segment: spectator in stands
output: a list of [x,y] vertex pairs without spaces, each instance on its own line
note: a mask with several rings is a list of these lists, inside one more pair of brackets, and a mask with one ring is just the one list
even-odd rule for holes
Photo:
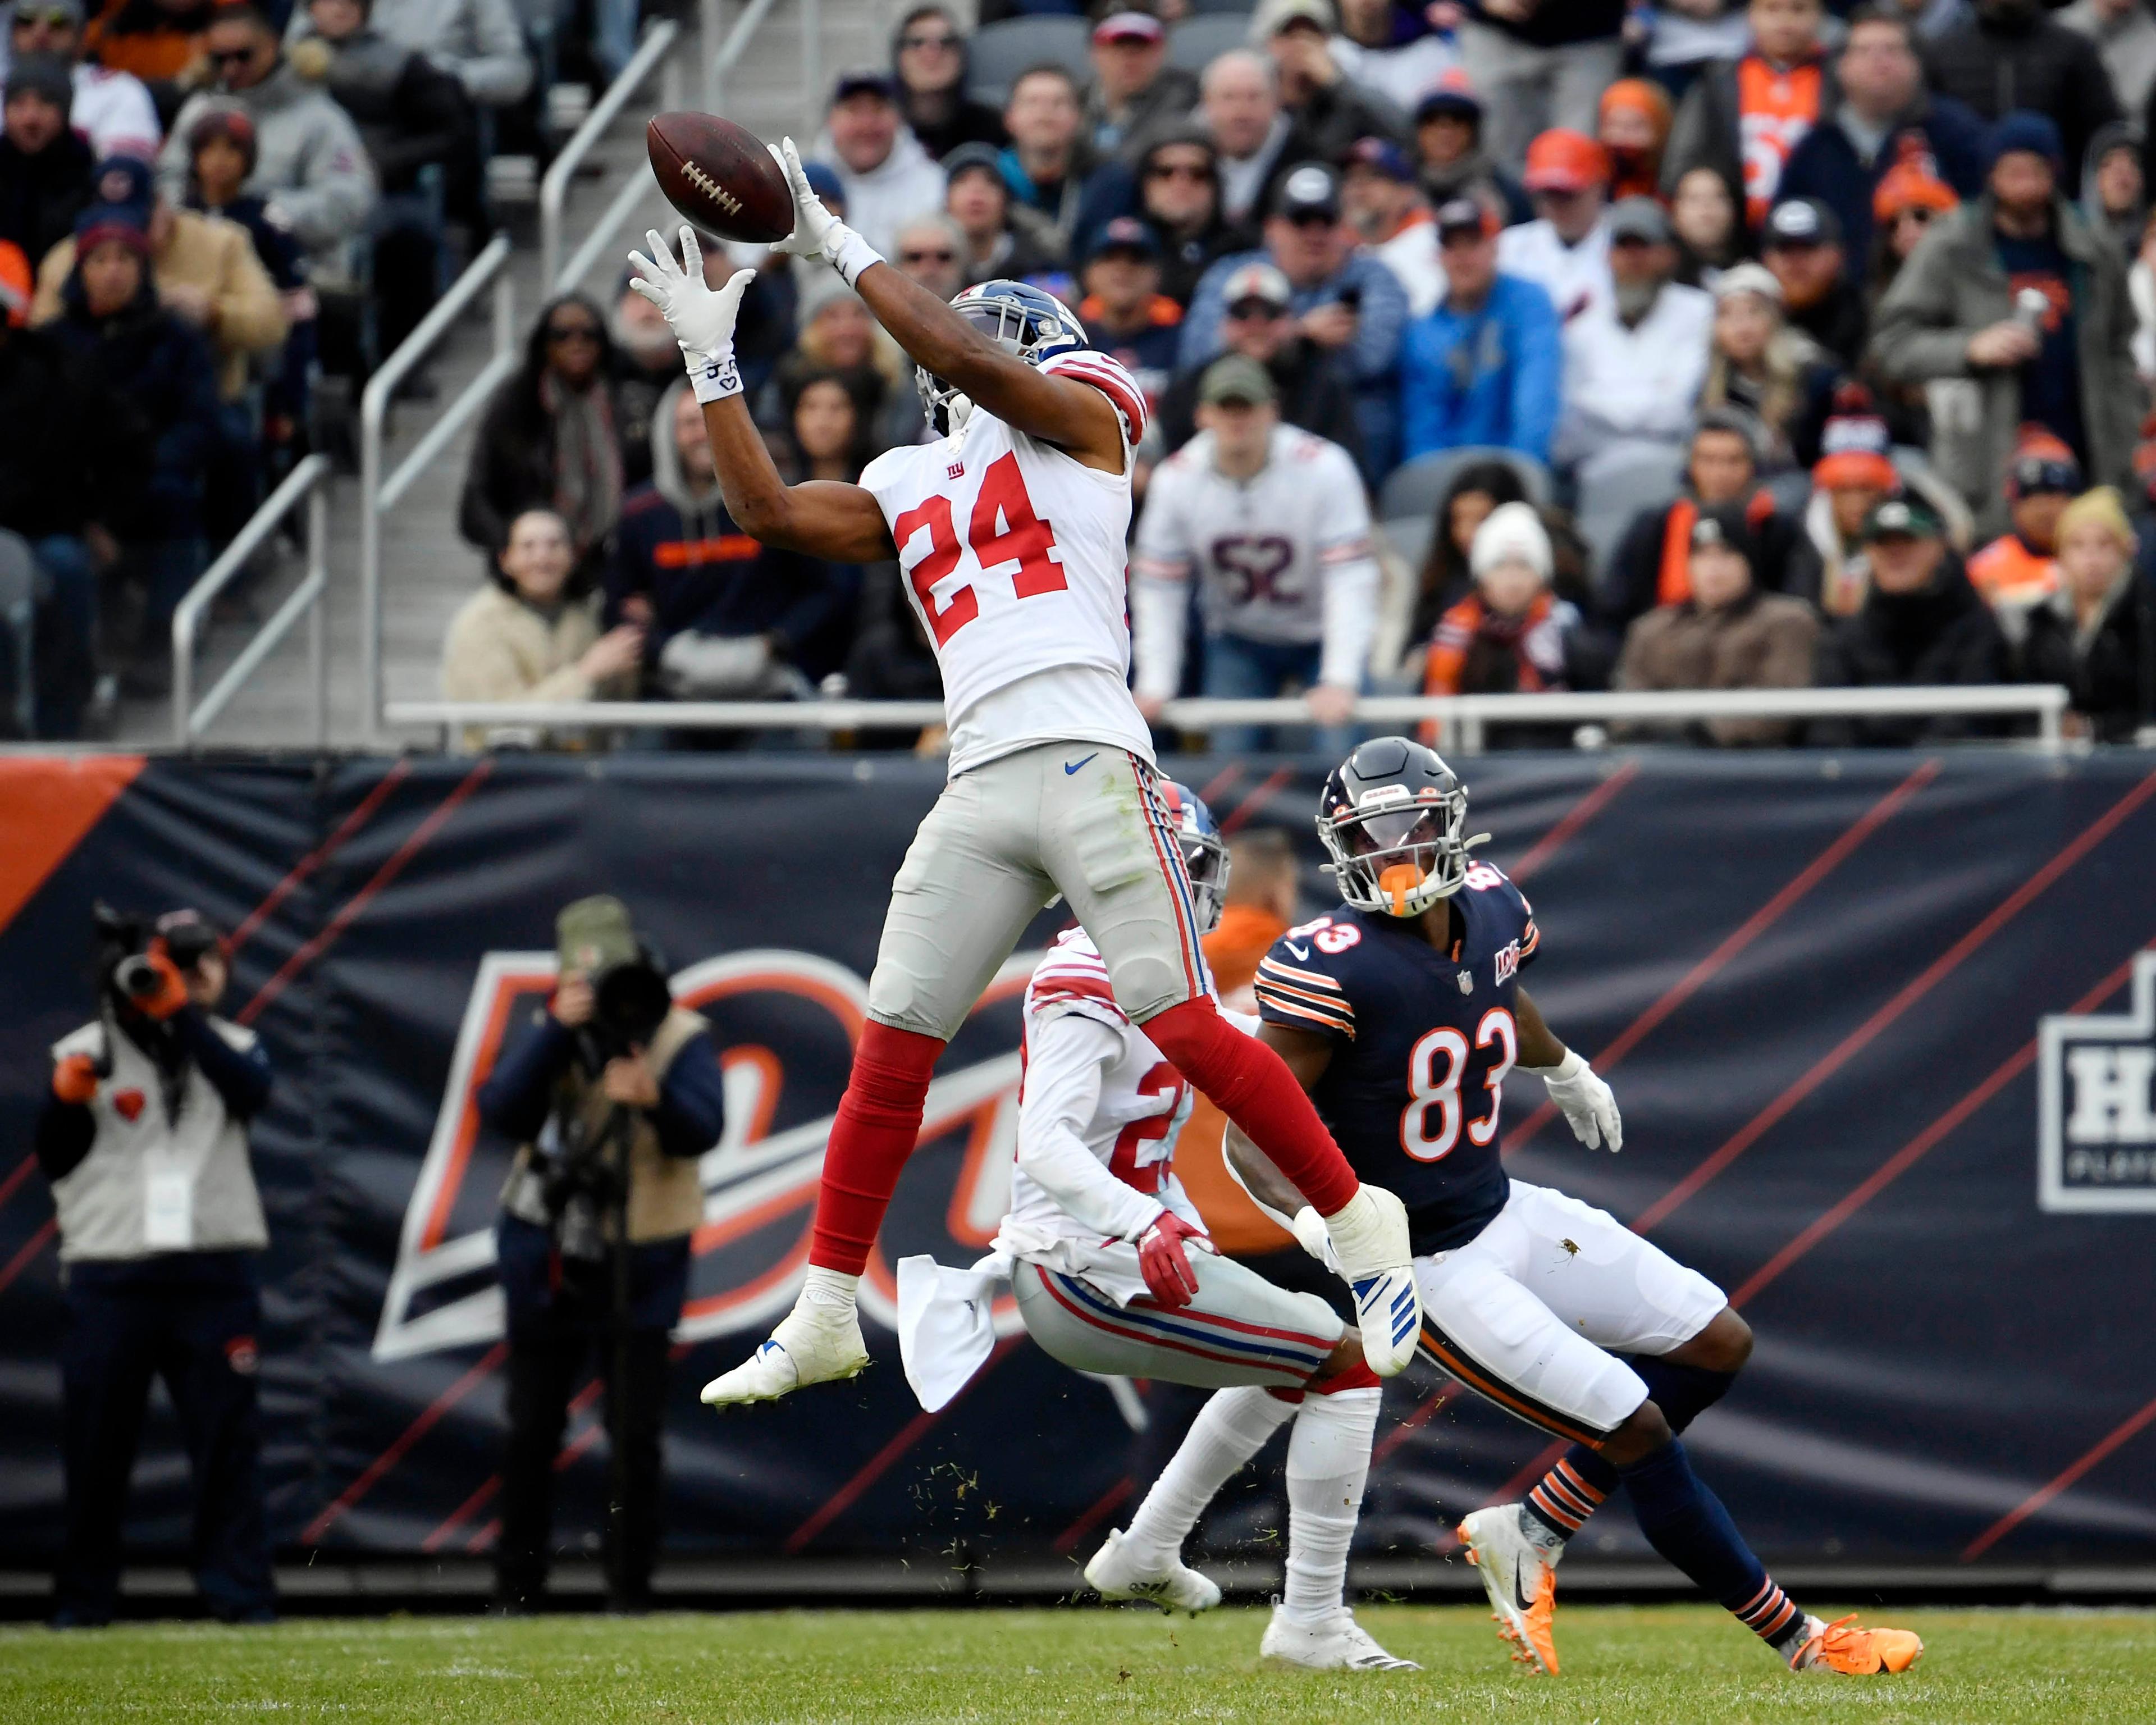
[[1608,305],[1612,292],[1607,203],[1609,169],[1606,153],[1597,141],[1580,132],[1557,129],[1537,136],[1527,151],[1524,183],[1537,214],[1535,220],[1505,228],[1499,239],[1498,264],[1506,273],[1534,281],[1547,292],[1562,321],[1568,321],[1592,306]]
[[1354,83],[1334,61],[1329,39],[1333,21],[1332,0],[1260,0],[1252,17],[1250,39],[1272,58],[1281,110],[1309,141],[1313,155],[1337,162],[1358,138],[1382,136],[1404,142],[1409,127],[1404,114],[1388,100]]
[[1651,198],[1632,197],[1614,205],[1608,219],[1614,292],[1609,302],[1588,306],[1563,326],[1563,409],[1555,448],[1558,462],[1573,468],[1591,467],[1607,452],[1645,440],[1678,443],[1690,432],[1694,405],[1706,377],[1715,318],[1714,300],[1706,292],[1675,283],[1676,253],[1666,213]]
[[[1864,531],[1871,570],[1870,590],[1856,614],[1830,620],[1818,655],[1816,682],[1823,686],[1876,687],[1985,685],[2003,681],[2009,667],[2006,644],[1993,614],[1968,580],[1960,559],[1945,543],[1941,523],[1920,499],[1893,496],[1876,506]],[[1978,726],[1965,719],[1943,717],[1815,722],[1810,732],[1814,742],[1856,742],[1895,745],[1968,734]]]
[[161,305],[151,276],[149,217],[144,204],[100,203],[87,206],[75,225],[75,267],[61,291],[62,315],[50,327],[54,340],[80,366],[91,388],[135,422],[134,438],[149,451],[141,510],[118,531],[127,564],[146,589],[138,647],[142,658],[127,680],[131,692],[161,696],[169,685],[169,622],[178,603],[206,566],[203,511],[208,464],[219,434],[216,361],[200,332]]
[[1689,551],[1692,526],[1702,511],[1732,504],[1742,510],[1753,536],[1748,558],[1755,581],[1765,590],[1802,593],[1811,585],[1809,560],[1794,524],[1775,511],[1772,497],[1758,482],[1757,428],[1743,413],[1718,408],[1702,413],[1691,441],[1683,491],[1671,502],[1644,509],[1634,518],[1603,572],[1598,603],[1604,621],[1618,634],[1656,605],[1672,603],[1690,597]]
[[[608,325],[613,348],[614,403],[625,475],[646,475],[652,470],[649,430],[659,398],[682,376],[682,353],[664,316],[650,302],[624,285]],[[769,267],[755,271],[741,300],[736,328],[736,355],[747,400],[757,400],[793,339],[790,303],[781,291],[793,274]],[[738,270],[724,245],[708,244],[702,248],[706,280],[711,285],[723,286]],[[819,258],[819,274],[829,277]],[[815,172],[829,175],[819,164]]]
[[1776,200],[1782,169],[1800,140],[1835,105],[1838,92],[1820,34],[1825,9],[1821,0],[1752,0],[1748,12],[1752,40],[1741,57],[1709,67],[1691,85],[1676,114],[1661,171],[1671,189],[1685,172],[1699,167],[1712,167],[1741,202],[1747,228],[1755,232]]
[[85,8],[82,0],[17,0],[12,13],[9,62],[49,55],[70,67],[74,95],[69,123],[100,159],[123,153],[154,158],[164,136],[155,104],[144,84],[131,74],[86,62],[84,58]]
[[176,118],[158,162],[160,184],[168,202],[182,200],[191,162],[187,139],[205,113],[231,107],[246,115],[254,128],[258,160],[246,190],[267,199],[270,220],[284,223],[306,249],[316,287],[352,278],[351,248],[365,233],[376,202],[377,187],[367,153],[351,118],[326,91],[304,80],[281,54],[279,39],[262,12],[245,0],[228,0],[217,7],[204,46],[218,88],[191,96]]
[[[1366,676],[1380,579],[1372,544],[1367,502],[1346,452],[1281,429],[1272,381],[1265,368],[1245,356],[1229,353],[1208,365],[1199,388],[1200,436],[1176,456],[1150,487],[1132,554],[1134,689],[1142,713],[1152,721],[1182,685],[1186,623],[1194,583],[1205,627],[1203,689],[1208,696],[1270,700],[1299,686],[1327,753],[1348,747],[1342,732]],[[1230,755],[1260,747],[1256,727],[1216,726],[1213,746]],[[1276,546],[1273,576],[1295,567],[1297,585],[1275,588],[1250,573]],[[1216,538],[1224,506],[1255,536],[1240,543]],[[1307,511],[1312,486],[1326,499],[1322,520]]]
[[[626,621],[601,634],[590,577],[562,517],[542,506],[516,512],[506,525],[501,550],[491,560],[493,578],[458,610],[445,635],[441,675],[443,696],[454,701],[575,702],[624,698],[632,694],[643,653],[644,629]],[[470,752],[498,743],[530,747],[572,742],[578,732],[548,734],[534,727],[467,726],[462,745]]]
[[947,177],[944,208],[966,236],[968,254],[963,272],[970,282],[1004,276],[1023,279],[1046,272],[1054,266],[1054,257],[1037,234],[1030,211],[1024,223],[1016,218],[1012,195],[1002,173],[998,151],[986,144],[965,144],[952,151],[943,164]]
[[[1626,634],[1614,680],[1620,690],[1642,691],[1802,688],[1812,685],[1820,624],[1810,606],[1799,599],[1762,590],[1753,577],[1757,539],[1742,505],[1726,503],[1700,511],[1690,528],[1687,596],[1658,606],[1634,621]],[[1622,726],[1628,735],[1676,734],[1724,746],[1779,746],[1789,741],[1794,723],[1781,719],[1719,717],[1674,726],[1644,722]]]
[[2059,130],[2040,115],[2014,113],[1994,129],[1995,157],[1986,194],[1933,226],[1881,301],[1871,360],[1888,382],[1912,386],[1965,378],[1979,396],[1962,422],[1935,424],[1931,448],[1935,465],[1993,532],[2004,525],[2001,486],[2024,423],[2034,422],[2066,444],[2096,482],[2127,485],[2144,400],[2130,351],[2134,323],[2122,259],[2056,190]]
[[[625,496],[606,570],[604,621],[639,627],[646,676],[667,695],[685,700],[807,699],[815,680],[843,661],[859,587],[819,560],[767,548],[737,528],[725,510],[701,409],[685,379],[677,378],[658,404],[649,434],[654,454],[652,478]],[[839,437],[851,439],[852,400],[838,381],[828,377],[811,388],[833,395],[848,424]],[[843,446],[832,476],[858,477],[859,467]],[[820,425],[804,429],[803,446],[823,449]],[[809,472],[820,472],[826,456],[808,455]]]
[[1093,29],[1091,55],[1095,74],[1085,95],[1083,136],[1096,157],[1134,159],[1154,134],[1182,121],[1197,103],[1199,82],[1191,73],[1167,63],[1167,33],[1159,19],[1145,11],[1127,10],[1111,13]]
[[1457,49],[1447,36],[1430,28],[1427,18],[1414,18],[1391,0],[1339,0],[1339,33],[1330,44],[1332,60],[1351,80],[1385,100],[1403,114],[1412,113],[1423,94],[1458,64]]
[[0,239],[18,245],[33,265],[71,231],[76,215],[91,201],[94,159],[90,146],[69,129],[73,89],[67,67],[51,57],[18,60],[8,70],[5,89],[4,126],[0,126]]
[[1252,984],[1260,963],[1275,942],[1298,920],[1299,865],[1293,844],[1280,827],[1244,827],[1228,837],[1230,865],[1226,897],[1219,927],[1201,942],[1224,1007],[1235,1011],[1255,1012],[1257,1005]]
[[1249,230],[1232,228],[1221,215],[1218,167],[1211,138],[1201,127],[1187,123],[1168,126],[1154,136],[1135,163],[1134,213],[1152,229],[1162,252],[1161,291],[1187,309],[1204,270],[1225,253],[1246,249],[1250,240]]
[[1881,178],[1871,207],[1873,236],[1864,280],[1868,313],[1873,315],[1902,266],[1933,223],[1960,206],[1953,188],[1933,175],[1918,158],[1900,162]]
[[2056,14],[2055,22],[2087,37],[2095,44],[2120,106],[2130,116],[2143,113],[2156,87],[2156,19],[2143,0],[2075,0]]
[[490,403],[472,448],[459,509],[459,530],[468,542],[496,557],[508,544],[511,525],[528,511],[547,511],[565,527],[580,570],[595,566],[603,539],[613,525],[624,490],[644,476],[625,470],[613,374],[617,367],[602,312],[587,296],[572,293],[551,301],[531,328],[522,366]]
[[2138,249],[2150,208],[2142,167],[2144,141],[2141,126],[2131,121],[2121,121],[2099,129],[2092,138],[2083,165],[2081,208],[2091,228],[2110,235],[2124,254],[2131,258]]
[[860,70],[842,73],[835,83],[824,130],[808,153],[835,171],[843,187],[849,224],[880,253],[888,255],[900,223],[942,206],[944,196],[944,173],[901,120],[896,81],[881,71]]
[[1112,219],[1100,231],[1086,259],[1082,276],[1085,295],[1076,310],[1094,347],[1113,356],[1129,370],[1145,392],[1149,415],[1167,387],[1175,368],[1183,308],[1158,291],[1161,275],[1159,246],[1151,228],[1134,217]]
[[1661,163],[1673,120],[1669,98],[1658,85],[1643,78],[1618,80],[1604,92],[1598,110],[1597,137],[1607,153],[1612,169],[1611,197],[1659,196],[1661,187]]
[[1489,148],[1499,163],[1512,167],[1521,162],[1529,141],[1547,128],[1561,127],[1584,133],[1592,131],[1601,91],[1619,75],[1623,52],[1620,34],[1627,8],[1624,0],[1470,0],[1458,34],[1465,66],[1490,105]]
[[1773,465],[1810,466],[1817,458],[1820,430],[1831,403],[1840,370],[1810,337],[1783,321],[1781,285],[1765,267],[1748,261],[1721,274],[1713,290],[1715,308],[1712,346],[1700,403],[1702,408],[1735,407],[1753,416],[1767,435],[1766,459]]
[[1738,262],[1743,255],[1743,234],[1737,216],[1737,202],[1719,175],[1711,169],[1695,168],[1679,177],[1671,203],[1671,226],[1678,252],[1677,280],[1686,285],[1712,290],[1722,272]]
[[1455,473],[1435,511],[1430,542],[1419,571],[1407,632],[1409,640],[1426,642],[1435,630],[1439,615],[1472,589],[1471,550],[1476,530],[1500,504],[1527,501],[1525,486],[1516,468],[1500,460],[1475,461]]
[[1854,371],[1864,352],[1868,316],[1863,292],[1845,270],[1846,254],[1839,221],[1825,203],[1808,198],[1778,204],[1768,214],[1762,232],[1762,258],[1781,286],[1786,321],[1810,336],[1843,368]]
[[1085,180],[1091,167],[1090,151],[1082,139],[1082,103],[1076,80],[1061,66],[1043,65],[1023,72],[1013,84],[1003,119],[1011,141],[999,153],[999,164],[1016,209],[1034,212],[1042,220],[1035,234],[1062,260],[1069,257]]
[[1414,168],[1399,146],[1387,139],[1372,137],[1358,140],[1347,154],[1342,189],[1343,210],[1369,251],[1389,269],[1407,292],[1410,316],[1426,316],[1444,295],[1445,280],[1432,212],[1417,186]]
[[[321,81],[357,126],[382,193],[373,215],[372,291],[380,315],[379,351],[391,353],[423,319],[438,295],[439,254],[444,240],[437,199],[455,184],[465,187],[455,201],[467,204],[476,167],[475,113],[455,76],[435,67],[423,54],[386,38],[369,23],[372,0],[306,0],[307,28],[290,51],[304,69],[321,59]],[[430,169],[441,184],[431,196],[421,179]]]
[[1420,96],[1413,110],[1419,181],[1433,208],[1461,196],[1471,197],[1491,208],[1506,224],[1527,221],[1532,214],[1526,193],[1515,178],[1492,162],[1481,145],[1483,105],[1463,70],[1454,67]]
[[1406,326],[1399,362],[1403,459],[1471,444],[1504,447],[1546,462],[1558,420],[1563,366],[1560,326],[1546,293],[1534,283],[1498,270],[1496,217],[1471,199],[1460,198],[1442,208],[1437,219],[1447,291],[1440,305]]
[[2041,0],[1973,0],[1974,17],[1928,42],[1922,55],[1931,89],[1958,100],[1988,122],[2005,119],[2014,110],[2046,116],[2057,129],[2062,141],[2060,175],[2074,174],[2066,188],[2070,195],[2077,191],[2080,167],[2091,139],[2101,126],[2123,117],[2100,53],[2090,39],[2047,18]]
[[794,347],[779,360],[759,408],[760,423],[783,426],[788,416],[788,406],[806,376],[832,372],[843,378],[857,401],[865,424],[874,429],[875,448],[888,447],[892,439],[880,434],[895,402],[916,402],[910,364],[873,318],[860,297],[832,270],[816,280],[803,300]]
[[1969,558],[1968,574],[1972,585],[1999,615],[2010,638],[2018,635],[2020,619],[2030,607],[2056,590],[2059,582],[2059,528],[2065,510],[2082,488],[2082,475],[2070,450],[2049,434],[2026,429],[2006,475],[2005,491],[2009,507],[2010,528]]
[[152,89],[162,102],[177,100],[176,89],[201,65],[204,36],[218,0],[106,0],[85,31],[85,49],[87,58],[110,69],[125,71]]
[[2024,681],[2063,684],[2071,697],[2066,723],[2070,732],[2107,742],[2131,742],[2138,730],[2156,721],[2156,592],[2135,565],[2136,539],[2117,491],[2102,486],[2074,501],[2059,520],[2059,588],[2030,612],[2019,657],[2019,675]]
[[766,432],[766,441],[775,465],[788,485],[821,480],[852,484],[879,449],[872,417],[880,402],[872,383],[866,385],[859,372],[804,367],[788,372],[779,390],[776,424]]
[[[1264,367],[1273,381],[1281,419],[1356,453],[1361,446],[1353,395],[1330,353],[1304,333],[1292,311],[1293,290],[1286,277],[1270,263],[1260,259],[1240,263],[1220,282],[1220,336],[1223,351],[1241,353]],[[1198,386],[1209,361],[1183,367],[1163,398],[1146,441],[1148,451],[1173,452],[1194,435]]]
[[1272,263],[1289,281],[1302,334],[1332,355],[1355,393],[1365,475],[1382,475],[1394,465],[1398,418],[1396,364],[1408,308],[1404,290],[1381,262],[1355,249],[1353,231],[1342,218],[1337,175],[1324,164],[1306,162],[1283,177],[1265,227],[1265,250],[1223,259],[1206,273],[1185,321],[1179,353],[1185,367],[1204,362],[1222,351],[1225,284],[1243,264],[1261,259]]
[[1271,60],[1248,50],[1230,50],[1214,58],[1201,76],[1200,118],[1214,146],[1219,182],[1219,208],[1224,218],[1234,224],[1255,223],[1271,204],[1278,180],[1293,167],[1317,154],[1310,140],[1282,110]]
[[936,213],[916,218],[901,227],[896,236],[896,249],[890,260],[899,270],[947,302],[956,297],[975,278],[968,273],[968,241],[963,228],[947,213]]
[[[1534,507],[1522,501],[1499,504],[1474,531],[1470,557],[1474,590],[1445,609],[1438,620],[1424,659],[1423,692],[1430,696],[1529,693],[1590,686],[1597,680],[1594,658],[1579,611],[1552,591],[1553,562],[1551,539]],[[1538,740],[1523,736],[1490,739],[1494,744]]]
[[[1849,616],[1860,608],[1869,589],[1869,562],[1864,543],[1865,526],[1876,506],[1902,489],[1903,481],[1891,457],[1889,428],[1861,385],[1847,385],[1836,395],[1835,411],[1822,431],[1820,457],[1812,470],[1812,490],[1803,516],[1804,536],[1820,570],[1814,598],[1829,617]],[[1912,487],[1951,530],[1957,515],[1965,537],[1967,511],[1954,500],[1948,513],[1950,491],[1926,470]]]
[[929,157],[939,162],[961,144],[979,143],[999,149],[1006,140],[1002,120],[994,109],[966,95],[968,65],[965,39],[954,13],[943,5],[914,6],[901,16],[893,37],[892,58],[903,120]]
[[[514,0],[372,0],[368,19],[371,28],[390,42],[423,55],[430,64],[455,79],[468,100],[480,108],[501,110],[521,103],[531,86],[534,69]],[[295,37],[304,31],[304,9],[296,9],[290,30]]]

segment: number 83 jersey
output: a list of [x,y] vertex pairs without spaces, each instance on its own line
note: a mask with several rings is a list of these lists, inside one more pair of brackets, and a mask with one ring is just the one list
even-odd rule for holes
[[1453,899],[1456,944],[1443,951],[1426,939],[1419,922],[1348,908],[1289,931],[1261,961],[1254,988],[1264,1021],[1330,1038],[1332,1058],[1312,1095],[1358,1177],[1394,1191],[1406,1205],[1416,1255],[1449,1250],[1472,1240],[1505,1205],[1510,1189],[1501,1160],[1500,1115],[1503,1081],[1517,1059],[1517,973],[1537,952],[1539,937],[1530,904],[1499,869],[1475,863]]
[[[1126,370],[1108,356],[1085,350],[1052,356],[1040,369],[1098,388],[1116,408],[1126,437],[1124,471],[1103,473],[976,408],[955,436],[885,452],[865,469],[860,483],[876,497],[896,543],[910,602],[934,646],[943,685],[952,774],[1044,741],[1095,741],[1152,759],[1150,734],[1127,686],[1130,650],[1126,541],[1132,507],[1128,454],[1145,430],[1144,393]],[[997,698],[1024,679],[1025,689]]]

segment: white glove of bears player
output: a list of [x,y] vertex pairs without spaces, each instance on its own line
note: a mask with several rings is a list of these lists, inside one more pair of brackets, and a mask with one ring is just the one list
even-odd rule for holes
[[1622,1121],[1612,1090],[1576,1050],[1568,1050],[1563,1060],[1554,1067],[1520,1069],[1543,1078],[1549,1097],[1563,1113],[1578,1140],[1590,1149],[1606,1142],[1612,1154],[1622,1150]]
[[850,287],[855,284],[862,270],[883,259],[854,230],[829,213],[808,183],[794,141],[785,137],[778,155],[794,201],[796,219],[793,232],[773,249],[800,257],[822,256],[839,271]]
[[754,272],[739,270],[720,288],[713,290],[706,282],[701,250],[693,229],[685,224],[680,232],[683,262],[679,266],[659,232],[648,229],[645,238],[652,255],[634,251],[628,257],[633,272],[629,285],[663,312],[683,352],[696,401],[704,404],[742,393],[734,353],[734,332],[741,300]]

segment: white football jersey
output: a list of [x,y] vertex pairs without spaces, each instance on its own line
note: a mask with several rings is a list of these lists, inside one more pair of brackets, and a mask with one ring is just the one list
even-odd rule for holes
[[1266,465],[1248,480],[1228,478],[1214,465],[1213,434],[1203,432],[1155,469],[1134,547],[1133,569],[1147,580],[1199,583],[1200,605],[1208,629],[1262,642],[1304,644],[1322,638],[1327,572],[1372,557],[1371,525],[1364,487],[1352,458],[1338,444],[1283,424],[1275,429]]
[[[1041,741],[1095,741],[1152,759],[1149,732],[1127,689],[1130,644],[1126,547],[1132,497],[1129,472],[1101,473],[976,408],[956,436],[886,452],[866,467],[860,482],[878,499],[898,550],[911,602],[934,645],[942,679],[952,774]],[[1052,357],[1040,369],[1098,387],[1119,411],[1128,449],[1144,433],[1144,393],[1122,365],[1104,354],[1082,351]]]
[[[1115,1033],[1120,1048],[1101,1076],[1098,1105],[1077,1134],[1085,1146],[1117,1179],[1147,1198],[1149,1205],[1165,1207],[1198,1228],[1204,1223],[1173,1172],[1173,1147],[1195,1105],[1191,1086],[1116,1004],[1106,968],[1096,947],[1081,929],[1060,934],[1037,968],[1024,998],[1023,1027],[1029,1059],[1053,1032],[1054,1020],[1067,1014],[1089,1019]],[[1029,1230],[1095,1245],[1101,1243],[1099,1231],[1065,1210],[1019,1164],[1014,1171],[1010,1219]]]

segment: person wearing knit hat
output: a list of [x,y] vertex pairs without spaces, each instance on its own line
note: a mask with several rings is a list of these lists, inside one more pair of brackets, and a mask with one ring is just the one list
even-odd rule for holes
[[2011,529],[1983,547],[1969,560],[1969,579],[2011,629],[2016,614],[2055,590],[2058,583],[2057,549],[2060,520],[2069,501],[2084,488],[2082,471],[2070,449],[2048,432],[2027,427],[2007,475],[2005,490],[2010,512]]
[[70,231],[75,215],[94,196],[90,180],[95,160],[90,146],[69,128],[73,86],[67,65],[50,56],[33,56],[17,60],[8,70],[5,89],[4,131],[0,131],[0,239],[15,242],[32,260],[39,259]]
[[[1440,614],[1424,657],[1424,693],[1432,695],[1528,692],[1565,690],[1583,679],[1583,621],[1576,607],[1552,593],[1553,549],[1549,536],[1533,506],[1516,501],[1498,505],[1476,530],[1469,555],[1476,589]],[[1424,726],[1425,741],[1434,737],[1434,726]]]
[[144,157],[154,155],[162,140],[162,128],[155,101],[141,80],[126,72],[94,63],[85,58],[85,6],[83,0],[18,0],[13,8],[8,45],[13,59],[51,55],[69,68],[74,97],[69,123],[100,157],[123,151]]
[[1816,455],[1819,433],[1839,376],[1839,369],[1811,337],[1786,322],[1781,284],[1769,270],[1748,259],[1722,272],[1716,281],[1712,345],[1701,403],[1703,408],[1736,407],[1758,418],[1768,437],[1768,453],[1775,460],[1804,465]]
[[2063,684],[2070,692],[2068,730],[2103,742],[2131,742],[2138,731],[2156,721],[2156,591],[2135,565],[2138,542],[2119,495],[2111,487],[2098,487],[2074,500],[2059,517],[2059,588],[2027,613],[2017,672],[2025,680]]
[[1629,78],[1615,80],[1604,90],[1599,105],[1598,139],[1608,153],[1612,169],[1611,197],[1658,196],[1661,161],[1671,129],[1672,112],[1669,98],[1660,85],[1647,79]]
[[1922,159],[1913,158],[1898,162],[1881,177],[1872,199],[1874,234],[1866,266],[1867,287],[1875,300],[1882,295],[1918,243],[1940,219],[1958,208],[1960,200],[1952,187],[1933,174]]

